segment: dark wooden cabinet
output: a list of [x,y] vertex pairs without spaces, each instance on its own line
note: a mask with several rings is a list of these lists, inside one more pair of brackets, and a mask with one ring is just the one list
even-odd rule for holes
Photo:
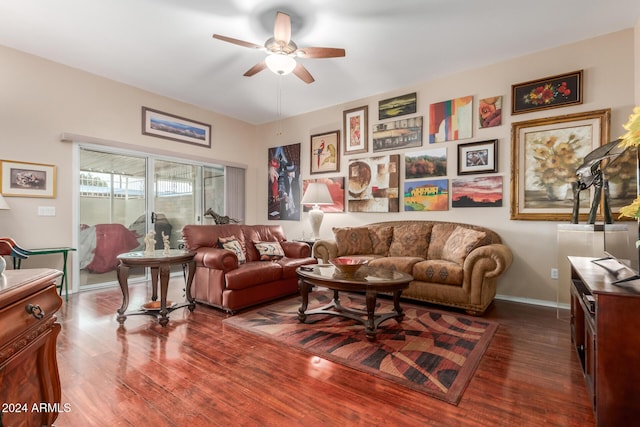
[[[631,425],[640,419],[640,282],[626,286],[612,285],[613,276],[601,267],[591,262],[593,258],[569,257],[571,268],[571,336],[581,362],[588,390],[592,398],[597,426],[614,426]],[[589,302],[589,297],[593,297],[593,303]]]
[[57,418],[61,401],[61,390],[56,355],[56,340],[61,328],[54,315],[62,305],[62,300],[58,294],[55,281],[63,273],[50,269],[26,269],[24,270],[9,270],[0,275],[0,406],[0,426],[51,426]]

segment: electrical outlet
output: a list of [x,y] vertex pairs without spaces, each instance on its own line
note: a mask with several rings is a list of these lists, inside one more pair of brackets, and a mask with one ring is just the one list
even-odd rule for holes
[[554,279],[558,279],[558,269],[556,268],[551,268],[551,278]]

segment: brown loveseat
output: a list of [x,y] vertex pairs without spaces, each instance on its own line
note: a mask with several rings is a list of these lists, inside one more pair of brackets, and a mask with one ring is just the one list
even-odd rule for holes
[[196,301],[220,308],[232,313],[244,308],[298,292],[296,269],[301,265],[318,263],[315,258],[310,257],[311,250],[306,243],[287,241],[281,226],[227,224],[225,225],[186,225],[182,231],[185,247],[196,252],[196,271],[192,285],[191,292]]
[[335,240],[320,240],[314,244],[314,255],[325,263],[333,258],[343,256],[355,256],[369,258],[369,265],[386,267],[410,274],[414,279],[407,290],[403,291],[402,297],[464,309],[471,314],[478,315],[484,313],[495,297],[497,279],[512,263],[512,253],[495,232],[480,226],[450,222],[408,220],[376,223],[358,227],[333,228]]

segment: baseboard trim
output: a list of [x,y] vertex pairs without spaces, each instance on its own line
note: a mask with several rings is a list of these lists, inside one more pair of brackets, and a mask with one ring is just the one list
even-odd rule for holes
[[570,309],[570,305],[563,303],[559,303],[552,301],[543,300],[526,298],[516,297],[505,295],[496,295],[495,299],[527,304],[547,307],[561,309]]

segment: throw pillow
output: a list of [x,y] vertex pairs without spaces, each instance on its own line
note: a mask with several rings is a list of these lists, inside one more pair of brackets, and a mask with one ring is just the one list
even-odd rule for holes
[[486,234],[487,233],[458,226],[451,234],[444,245],[442,253],[442,258],[449,261],[455,262],[459,264],[463,264],[464,260],[471,250],[473,250],[480,241],[485,238]]
[[353,227],[335,228],[334,226],[333,230],[335,239],[337,246],[338,256],[349,255],[358,255],[373,254],[373,248],[368,227]]
[[377,226],[375,227],[370,227],[369,231],[369,235],[372,243],[373,250],[373,254],[377,255],[386,256],[388,255],[389,248],[392,241],[393,235],[393,227],[389,226]]
[[265,261],[282,259],[284,256],[284,252],[279,242],[273,241],[269,242],[265,242],[253,241],[254,245],[260,256],[260,260]]
[[237,240],[236,236],[232,236],[226,237],[222,237],[218,239],[218,244],[220,248],[224,249],[229,250],[235,253],[238,259],[239,264],[242,264],[246,262],[246,257],[242,248],[241,243]]
[[431,232],[431,224],[406,224],[395,227],[393,233],[393,239],[389,249],[388,256],[395,257],[417,257],[426,258],[428,250]]

